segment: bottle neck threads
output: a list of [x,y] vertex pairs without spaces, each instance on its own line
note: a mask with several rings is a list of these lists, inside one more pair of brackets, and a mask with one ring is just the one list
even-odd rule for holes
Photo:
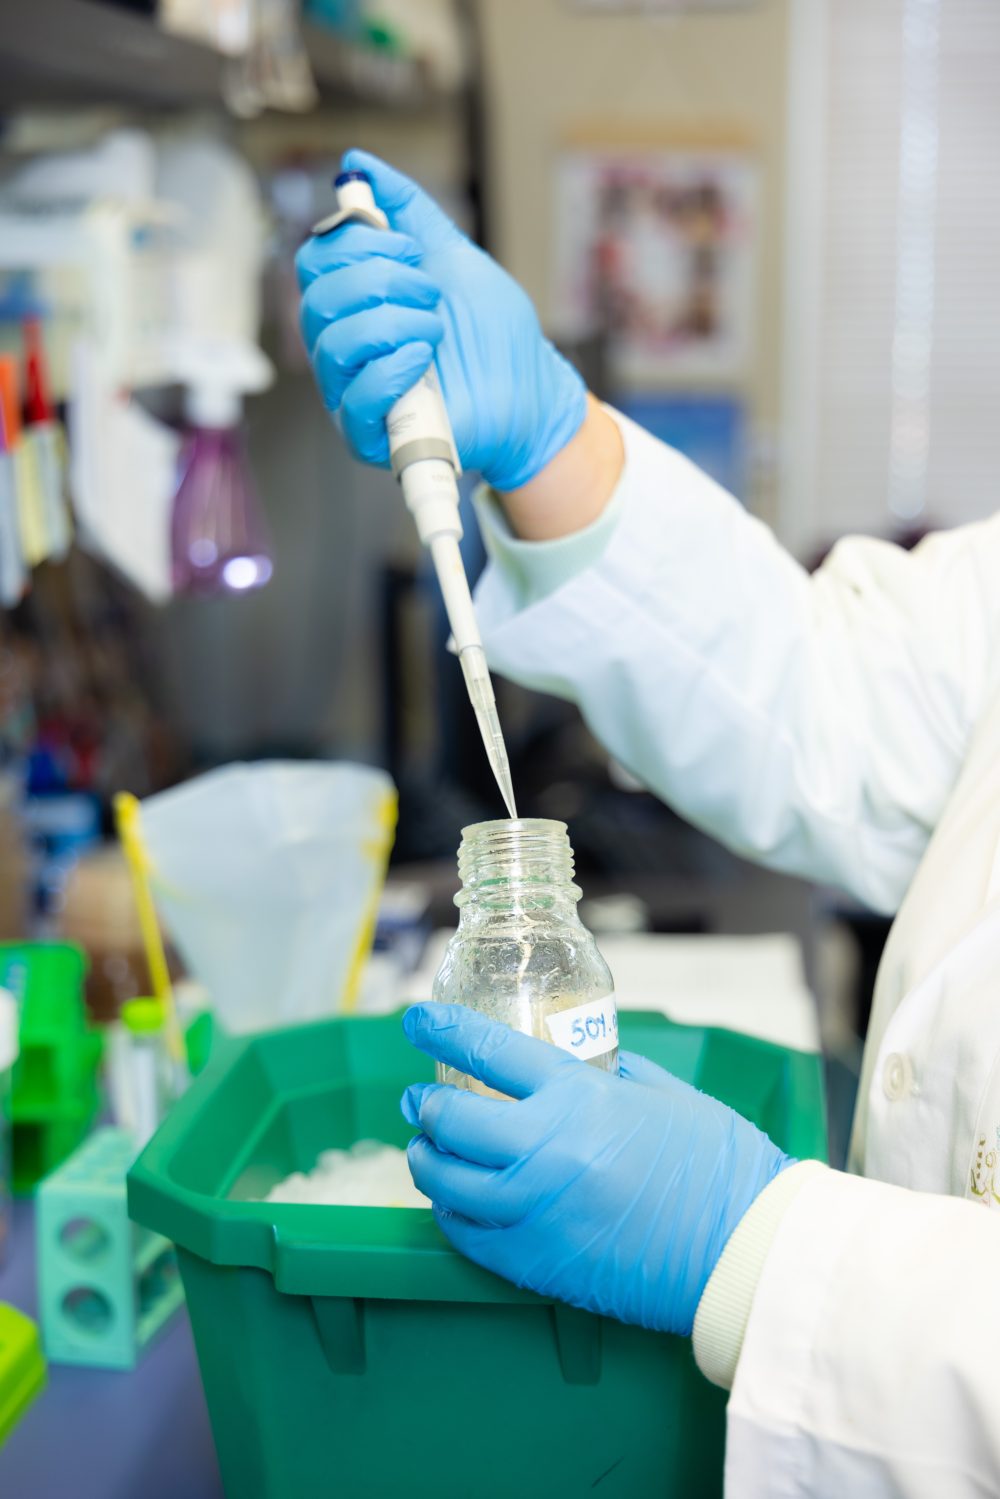
[[573,882],[574,858],[565,823],[543,819],[505,819],[474,824],[464,829],[458,856],[459,873],[463,887],[455,902],[461,907],[488,897],[492,905],[493,900],[564,897],[577,901],[582,893]]

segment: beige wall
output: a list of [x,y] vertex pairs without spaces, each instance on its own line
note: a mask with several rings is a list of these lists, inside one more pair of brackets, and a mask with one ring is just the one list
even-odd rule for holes
[[[758,0],[747,9],[705,16],[582,15],[569,0],[477,0],[483,33],[489,108],[491,191],[497,254],[533,295],[545,318],[550,310],[552,213],[548,204],[553,165],[561,143],[578,130],[593,127],[612,138],[744,141],[752,151],[762,171],[754,365],[746,388],[762,449],[772,448],[779,412],[784,152],[788,0]],[[758,466],[753,506],[768,519],[773,513],[772,486],[766,464]]]

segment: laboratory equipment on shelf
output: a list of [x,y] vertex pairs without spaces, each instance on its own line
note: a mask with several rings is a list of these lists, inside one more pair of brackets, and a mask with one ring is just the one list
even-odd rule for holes
[[[396,402],[389,414],[387,429],[392,467],[423,544],[428,547],[442,592],[455,647],[489,761],[508,812],[517,818],[507,751],[497,712],[495,697],[459,546],[462,535],[457,479],[462,470],[436,370],[433,363],[413,387]],[[360,221],[378,229],[388,229],[388,219],[376,204],[368,175],[360,171],[346,171],[335,179],[338,210],[314,226],[313,235],[328,235],[349,221]]]
[[27,575],[21,541],[18,509],[17,454],[20,426],[13,359],[0,355],[0,606],[11,609],[19,602],[25,590]]
[[[267,390],[273,379],[273,365],[252,341],[250,325],[234,320],[226,336],[215,338],[186,337],[172,353],[173,363],[185,386],[184,413],[187,432],[181,459],[181,477],[173,502],[170,533],[172,587],[177,593],[241,593],[266,585],[274,568],[270,530],[256,487],[246,446],[243,422],[245,397]],[[201,191],[208,196],[215,171],[207,162],[208,174]],[[183,179],[183,170],[175,164],[176,183]]]
[[172,578],[177,593],[245,592],[265,585],[274,572],[269,531],[251,473],[240,425],[240,399],[229,391],[207,392],[192,390],[187,397],[187,410],[191,425],[183,461],[183,474],[174,503],[171,526]]
[[[574,859],[565,824],[555,820],[527,819],[483,822],[464,828],[458,859],[462,888],[455,900],[460,912],[459,928],[448,946],[432,987],[433,1000],[462,1004],[522,1032],[551,1042],[607,1073],[618,1071],[618,1024],[613,979],[592,935],[582,925],[575,906],[582,893],[573,880]],[[491,1091],[482,1084],[440,1064],[437,1079],[477,1092]]]
[[33,498],[28,535],[34,544],[29,551],[22,528],[22,539],[26,560],[32,565],[47,559],[62,561],[68,556],[72,539],[72,528],[67,500],[67,451],[64,429],[56,417],[51,394],[40,321],[32,315],[23,322],[26,379],[23,440],[27,457],[26,468],[29,476],[28,493]]

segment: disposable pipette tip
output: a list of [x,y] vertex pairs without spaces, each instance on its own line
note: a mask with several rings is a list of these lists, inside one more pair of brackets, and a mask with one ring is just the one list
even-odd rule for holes
[[489,761],[506,808],[511,818],[516,819],[517,815],[508,756],[495,705],[480,702],[474,704],[477,719]]
[[511,819],[516,820],[518,815],[514,798],[513,787],[509,767],[505,759],[501,765],[494,765],[494,773],[507,811]]

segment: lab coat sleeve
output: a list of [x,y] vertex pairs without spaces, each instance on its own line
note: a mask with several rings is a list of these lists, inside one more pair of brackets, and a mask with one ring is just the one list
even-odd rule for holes
[[785,1209],[759,1275],[728,1406],[725,1499],[977,1499],[1000,1492],[1000,1385],[995,1368],[1000,1339],[1000,1305],[994,1292],[1000,1259],[1000,1214],[972,1203],[824,1170],[813,1172]]
[[731,1390],[761,1270],[788,1205],[815,1172],[827,1169],[818,1161],[806,1160],[787,1166],[756,1198],[732,1232],[698,1302],[693,1328],[693,1349],[698,1366],[708,1379],[725,1389]]
[[[932,536],[911,552],[871,538],[843,540],[812,578],[778,545],[771,532],[684,457],[620,416],[626,466],[614,498],[615,520],[586,551],[586,565],[551,586],[530,587],[531,545],[522,543],[513,569],[496,510],[480,505],[491,562],[476,596],[490,662],[501,674],[578,703],[586,721],[615,757],[679,812],[741,853],[785,871],[840,884],[878,910],[896,910],[961,766],[971,732],[1000,665],[1000,518]],[[546,578],[560,578],[550,542],[542,551]]]

